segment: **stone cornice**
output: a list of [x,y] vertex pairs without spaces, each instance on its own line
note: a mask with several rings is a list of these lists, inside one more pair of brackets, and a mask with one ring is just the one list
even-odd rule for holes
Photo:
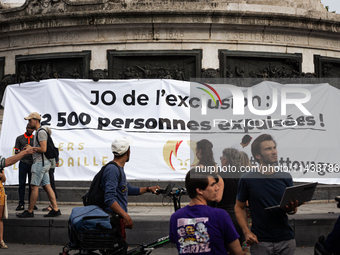
[[[101,25],[134,24],[209,24],[236,25],[240,28],[250,26],[277,28],[304,30],[310,31],[331,32],[336,33],[340,32],[340,15],[332,13],[316,11],[309,11],[305,9],[283,6],[269,6],[254,4],[244,4],[232,2],[187,2],[183,1],[179,2],[175,1],[134,1],[104,0],[82,1],[73,2],[68,0],[27,0],[23,6],[15,8],[0,10],[0,32],[13,32],[33,29]],[[282,13],[285,9],[286,13]]]
[[132,11],[128,12],[124,11],[98,11],[94,12],[55,13],[47,14],[43,14],[31,16],[17,16],[5,19],[0,18],[0,32],[12,32],[30,29],[49,28],[80,26],[104,25],[123,24],[203,24],[212,24],[267,27],[271,28],[279,27],[287,29],[293,29],[330,32],[340,32],[340,19],[326,19],[301,16],[266,13],[266,14],[261,13],[213,11],[202,11],[198,12],[186,11],[166,12],[158,11],[148,12]]

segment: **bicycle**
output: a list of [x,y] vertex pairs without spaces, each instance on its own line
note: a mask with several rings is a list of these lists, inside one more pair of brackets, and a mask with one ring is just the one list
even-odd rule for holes
[[[136,244],[140,247],[138,247],[128,250],[127,255],[147,255],[151,253],[156,247],[160,247],[170,242],[169,238],[169,234],[156,240],[148,243],[146,244]],[[165,197],[170,197],[174,205],[174,210],[176,211],[181,208],[181,198],[183,195],[187,195],[187,193],[185,189],[184,188],[180,188],[173,192],[173,189],[175,185],[174,183],[169,183],[166,188],[167,189],[163,189],[156,191],[158,194],[163,194],[163,201]],[[130,244],[133,245],[135,244]]]

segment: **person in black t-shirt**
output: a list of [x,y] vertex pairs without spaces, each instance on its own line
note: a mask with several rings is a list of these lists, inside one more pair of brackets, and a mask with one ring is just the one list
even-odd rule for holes
[[[30,185],[31,179],[31,167],[33,163],[32,155],[27,155],[21,159],[19,163],[19,190],[18,188],[19,196],[19,203],[16,209],[16,211],[20,211],[25,209],[25,204],[24,200],[25,196],[26,180],[27,176]],[[24,148],[27,144],[31,146],[33,146],[33,140],[34,138],[33,133],[34,129],[28,124],[26,127],[26,132],[16,138],[15,147],[15,154],[17,154],[24,149]],[[29,201],[31,193],[31,186],[29,185],[29,192],[28,201]],[[33,209],[37,209],[36,207]]]
[[340,216],[339,216],[335,224],[333,229],[329,235],[328,236],[324,244],[324,246],[326,249],[326,250],[335,254],[340,254],[340,241],[339,243],[340,237]]
[[[245,236],[246,242],[250,245],[250,251],[252,255],[274,254],[287,255],[294,254],[296,245],[294,233],[288,222],[287,214],[295,214],[299,205],[297,200],[292,202],[284,208],[277,208],[266,210],[265,208],[279,204],[286,188],[294,185],[291,174],[279,171],[275,171],[275,165],[278,161],[276,142],[274,140],[271,135],[266,134],[262,134],[254,140],[251,148],[253,156],[260,166],[253,171],[243,174],[239,181],[238,190],[236,200],[235,211],[238,222],[242,229]],[[245,211],[245,207],[248,200],[252,218],[252,226],[251,231],[248,227]]]
[[244,240],[244,236],[243,232],[236,219],[235,210],[234,212],[234,207],[236,203],[236,198],[238,186],[238,182],[240,177],[239,172],[241,164],[241,157],[240,153],[237,149],[233,148],[224,149],[220,158],[221,160],[221,168],[229,169],[232,170],[236,170],[237,172],[223,172],[222,176],[224,183],[224,187],[222,200],[218,203],[217,203],[216,207],[226,210],[230,216],[237,231],[240,237],[239,240],[242,246]]

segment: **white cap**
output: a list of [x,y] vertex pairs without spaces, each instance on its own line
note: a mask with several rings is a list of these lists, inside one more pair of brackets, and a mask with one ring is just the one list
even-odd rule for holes
[[126,151],[127,152],[130,146],[133,142],[133,141],[132,137],[118,137],[112,142],[111,147],[113,154],[119,156],[123,155]]

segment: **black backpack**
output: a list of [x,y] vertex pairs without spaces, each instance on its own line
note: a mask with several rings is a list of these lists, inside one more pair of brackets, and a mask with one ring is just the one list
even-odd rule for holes
[[119,180],[118,185],[121,181],[121,171],[119,166],[118,166],[116,162],[111,161],[107,164],[101,168],[101,169],[95,176],[91,184],[89,191],[82,197],[84,206],[92,205],[96,205],[103,209],[105,209],[106,206],[104,200],[104,194],[105,194],[101,180],[105,169],[109,164],[113,164],[118,168],[119,172]]
[[[49,159],[59,158],[59,152],[58,148],[54,146],[54,143],[51,137],[47,131],[43,128],[42,128],[38,130],[36,134],[36,139],[39,145],[38,136],[38,132],[42,130],[44,130],[46,133],[48,137],[47,140],[47,148],[45,153],[42,153],[42,159],[44,154],[46,158]],[[44,162],[44,159],[41,160]]]

